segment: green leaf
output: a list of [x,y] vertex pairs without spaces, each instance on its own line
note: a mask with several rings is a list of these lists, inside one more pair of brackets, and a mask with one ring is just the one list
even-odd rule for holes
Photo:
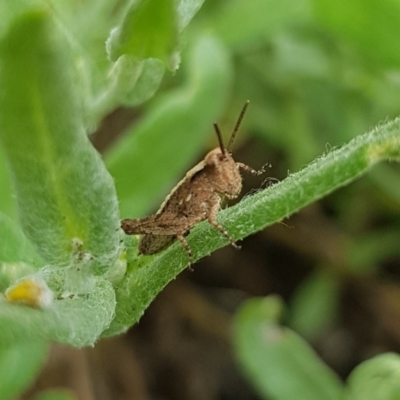
[[200,150],[205,137],[212,129],[212,124],[221,113],[227,100],[228,91],[232,76],[231,67],[224,48],[213,37],[203,37],[195,43],[190,55],[189,63],[190,69],[189,74],[190,78],[184,87],[159,98],[143,120],[116,145],[106,156],[107,167],[115,180],[120,203],[121,213],[124,217],[141,216],[162,199],[157,197],[163,190],[165,195],[173,184],[188,167],[190,162]]
[[324,28],[329,28],[334,32],[353,44],[359,51],[363,52],[366,57],[375,61],[388,67],[397,68],[400,64],[400,56],[397,49],[398,43],[397,39],[400,33],[400,3],[396,0],[356,0],[341,2],[340,7],[328,0],[313,0],[316,14]]
[[15,398],[25,390],[33,381],[40,370],[45,360],[48,350],[48,345],[40,341],[33,341],[4,346],[4,343],[0,347],[0,400],[10,400]]
[[135,0],[129,8],[121,25],[112,32],[107,44],[107,49],[111,60],[115,61],[119,57],[124,54],[131,55],[141,60],[149,58],[157,58],[161,60],[172,69],[176,69],[177,65],[171,58],[177,46],[178,37],[177,16],[174,0]]
[[[125,29],[130,32],[124,43],[128,46],[127,51],[123,51],[117,58],[107,73],[102,75],[102,81],[94,102],[89,101],[92,114],[90,118],[96,126],[102,118],[115,108],[122,105],[132,107],[142,103],[151,98],[158,88],[164,75],[165,63],[175,69],[180,58],[177,47],[178,37],[171,36],[173,53],[167,47],[163,50],[167,54],[162,54],[160,59],[155,57],[160,57],[151,46],[146,49],[150,52],[144,56],[140,54],[140,50],[135,45],[132,49],[130,39],[134,42],[139,38],[141,46],[145,46],[146,41],[153,40],[146,32],[142,32],[142,20],[139,25],[134,22],[143,8],[153,7],[155,3],[135,1],[120,28],[116,29],[111,35],[108,44],[111,48],[115,45],[114,41],[122,41],[121,31]],[[168,20],[168,14],[159,15],[168,25],[172,24],[170,29],[182,31],[200,8],[204,0],[180,0],[175,3],[177,8],[176,22],[172,19]],[[161,32],[163,27],[159,25],[149,25],[144,28],[150,30],[154,40],[154,44],[161,45],[166,40],[167,36]],[[94,74],[93,61],[84,56],[90,80]],[[174,6],[164,1],[161,5],[170,7]],[[163,11],[157,4],[157,14]],[[125,46],[120,43],[115,46]],[[140,37],[145,34],[145,39]],[[171,12],[175,13],[173,7]],[[106,15],[110,15],[110,10]],[[160,33],[161,38],[157,38]]]
[[92,287],[86,294],[63,293],[67,277],[65,269],[49,269],[42,270],[42,275],[46,280],[50,288],[55,294],[55,299],[52,305],[44,309],[35,309],[17,304],[11,304],[4,301],[0,302],[0,344],[13,344],[23,341],[44,339],[43,340],[69,344],[76,347],[90,346],[94,344],[103,331],[109,326],[113,317],[116,303],[114,290],[110,282],[100,277],[93,277],[91,281]]
[[281,312],[282,305],[277,297],[269,297],[264,299],[253,299],[246,302],[239,311],[234,321],[234,343],[239,360],[247,376],[264,398],[274,400],[338,400],[342,392],[342,386],[338,377],[320,360],[316,354],[303,339],[292,331],[276,324]]
[[46,11],[31,9],[14,20],[6,34],[0,40],[0,85],[2,89],[0,100],[0,139],[12,170],[21,221],[24,231],[46,262],[58,265],[68,264],[77,242],[82,244],[81,249],[90,252],[97,264],[103,266],[111,264],[118,254],[118,204],[113,183],[101,159],[89,142],[83,128],[81,104],[68,48],[68,44],[53,24],[50,16]]
[[348,379],[345,398],[347,400],[400,400],[400,384],[399,380],[400,368],[400,355],[392,353],[386,353],[375,357],[358,365],[350,375]]

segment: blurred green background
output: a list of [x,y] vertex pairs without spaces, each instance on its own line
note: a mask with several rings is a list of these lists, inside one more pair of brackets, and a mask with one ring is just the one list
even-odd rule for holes
[[[337,2],[322,0],[208,0],[180,36],[182,59],[179,69],[173,72],[166,70],[156,96],[133,107],[102,106],[98,100],[104,74],[109,67],[104,44],[125,5],[116,1],[99,1],[61,1],[52,5],[71,34],[71,43],[76,44],[77,66],[84,53],[91,62],[86,89],[99,104],[97,117],[88,116],[92,142],[101,153],[116,183],[123,218],[144,216],[152,213],[183,174],[217,143],[211,122],[218,121],[227,139],[244,102],[249,99],[251,103],[233,150],[235,159],[257,168],[268,162],[268,184],[302,168],[315,158],[386,121],[395,118],[400,113],[400,0],[352,0]],[[225,248],[196,264],[194,273],[186,271],[157,298],[138,325],[125,336],[102,341],[96,348],[79,351],[56,346],[45,369],[27,398],[36,390],[60,385],[72,388],[78,398],[115,399],[256,399],[261,398],[240,373],[231,345],[231,319],[243,300],[255,296],[280,295],[288,305],[283,322],[307,339],[326,363],[344,380],[353,368],[367,358],[384,352],[400,350],[400,171],[398,165],[383,164],[374,168],[368,175],[302,211],[289,219],[245,240],[240,251]],[[0,157],[1,190],[10,196],[0,196],[0,208],[12,218],[16,218],[12,189],[4,160]],[[245,176],[244,196],[261,187],[261,180]],[[150,15],[147,26],[156,26]],[[140,153],[135,154],[132,149],[139,144]]]

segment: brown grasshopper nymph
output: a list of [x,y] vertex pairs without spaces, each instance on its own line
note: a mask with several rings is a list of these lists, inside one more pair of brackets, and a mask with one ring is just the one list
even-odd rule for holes
[[138,234],[143,235],[139,242],[139,254],[148,255],[157,253],[165,249],[178,239],[188,255],[189,265],[193,264],[193,257],[189,246],[185,238],[189,233],[191,228],[201,221],[206,220],[223,234],[234,247],[238,247],[234,240],[224,227],[217,222],[217,214],[221,207],[222,198],[234,199],[238,197],[242,188],[242,177],[240,173],[240,169],[258,176],[264,172],[264,168],[258,171],[233,159],[230,149],[233,143],[249,103],[247,100],[241,112],[226,148],[224,146],[221,133],[217,124],[213,124],[219,141],[219,146],[208,153],[204,159],[187,172],[185,176],[174,188],[162,204],[156,214],[140,219],[125,219],[121,221],[121,227],[127,235]]

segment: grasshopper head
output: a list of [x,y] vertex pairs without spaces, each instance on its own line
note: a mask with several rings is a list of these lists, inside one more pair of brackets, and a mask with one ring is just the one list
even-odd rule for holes
[[240,194],[242,187],[242,178],[240,174],[239,169],[231,154],[224,148],[224,152],[218,147],[208,153],[204,159],[206,175],[209,181],[213,186],[218,194],[225,196],[231,199],[235,198]]

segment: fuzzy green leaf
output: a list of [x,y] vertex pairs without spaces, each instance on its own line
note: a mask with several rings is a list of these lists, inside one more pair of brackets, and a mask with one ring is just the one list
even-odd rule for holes
[[0,84],[2,91],[0,98],[0,143],[4,148],[11,168],[15,186],[21,222],[24,230],[44,260],[49,263],[61,265],[69,264],[76,243],[82,243],[81,249],[90,252],[99,265],[106,266],[116,259],[118,252],[118,205],[113,182],[99,156],[89,142],[83,128],[81,105],[72,68],[73,64],[68,51],[68,44],[56,28],[47,11],[31,9],[14,20],[6,34],[0,38]]

